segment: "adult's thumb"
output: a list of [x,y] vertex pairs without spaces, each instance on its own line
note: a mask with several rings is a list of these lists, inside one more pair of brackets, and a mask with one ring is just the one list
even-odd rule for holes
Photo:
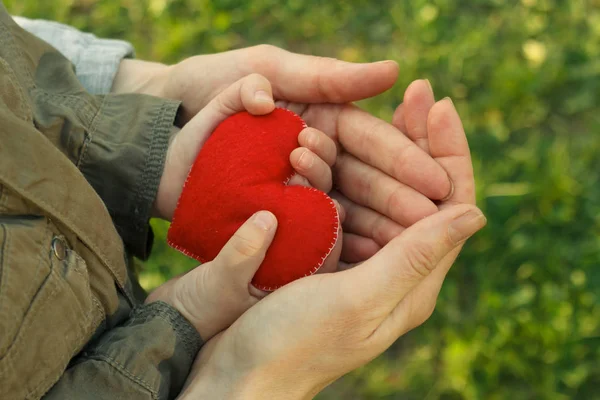
[[449,208],[423,219],[407,229],[400,235],[391,241],[369,260],[353,269],[364,275],[356,278],[372,284],[370,288],[374,294],[390,293],[399,301],[411,290],[431,273],[440,263],[444,257],[486,225],[486,219],[481,211],[475,206],[463,204]]
[[215,272],[231,283],[236,282],[247,285],[263,261],[267,251],[274,237],[276,231],[277,223],[276,217],[270,212],[266,211],[259,211],[242,225],[225,245],[221,251],[213,261],[211,266],[217,268]]

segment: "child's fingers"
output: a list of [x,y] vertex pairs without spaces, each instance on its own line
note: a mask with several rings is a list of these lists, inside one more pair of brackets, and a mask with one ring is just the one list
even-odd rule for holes
[[[338,270],[340,254],[341,254],[343,238],[342,237],[342,224],[345,218],[346,213],[342,205],[336,200],[332,199],[336,207],[340,223],[338,230],[338,237],[335,245],[321,267],[317,270],[316,274],[325,273],[330,273],[335,272]],[[271,292],[266,292],[258,289],[251,285],[250,286],[250,294],[257,299],[261,299],[267,296]]]
[[312,187],[311,183],[304,177],[303,176],[296,173],[290,179],[287,184],[291,186],[299,186]]
[[213,261],[203,264],[175,282],[179,285],[174,297],[177,308],[196,328],[203,338],[207,340],[230,325],[249,308],[259,301],[252,291],[250,283],[255,273],[263,261],[267,250],[274,237],[278,221],[272,213],[265,211],[261,211],[256,213],[239,228],[218,254]]
[[292,166],[297,173],[287,184],[293,185],[298,184],[305,186],[307,181],[310,186],[327,193],[332,189],[332,174],[330,166],[322,159],[310,150],[306,148],[301,147],[293,150],[290,156],[290,161]]
[[337,149],[334,141],[324,133],[316,129],[308,127],[301,131],[298,138],[298,142],[302,147],[293,150],[290,156],[290,162],[297,173],[292,177],[288,183],[290,185],[298,185],[316,188],[325,192],[329,192],[332,187],[332,173],[330,167],[334,165],[337,157]]
[[330,166],[334,166],[337,156],[337,149],[335,143],[328,135],[317,129],[308,127],[301,131],[298,139],[300,146],[308,148],[310,150],[323,160]]
[[266,252],[272,241],[276,232],[277,222],[276,217],[271,213],[267,211],[259,211],[243,224],[233,236],[225,245],[221,251],[212,262],[211,268],[215,268],[215,273],[220,275],[222,284],[229,285],[241,285],[240,289],[248,292],[248,286],[254,275],[264,259]]

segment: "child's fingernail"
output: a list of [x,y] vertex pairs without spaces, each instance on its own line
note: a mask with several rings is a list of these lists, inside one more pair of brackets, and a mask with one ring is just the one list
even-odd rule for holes
[[304,151],[301,155],[298,161],[299,166],[303,169],[305,170],[311,168],[314,162],[314,159],[312,155],[309,151]]
[[273,99],[271,95],[265,91],[260,90],[255,93],[255,100],[259,101],[260,102],[267,102],[272,103],[273,101]]
[[252,218],[252,223],[256,226],[266,231],[271,230],[274,226],[276,222],[275,216],[271,212],[265,211],[258,211]]
[[319,143],[319,135],[316,134],[312,129],[308,128],[302,131],[306,139],[306,140],[308,147],[313,148],[311,149],[316,149]]
[[486,225],[487,221],[482,212],[478,209],[467,212],[457,217],[449,226],[448,231],[450,237],[454,244],[458,244],[467,239]]

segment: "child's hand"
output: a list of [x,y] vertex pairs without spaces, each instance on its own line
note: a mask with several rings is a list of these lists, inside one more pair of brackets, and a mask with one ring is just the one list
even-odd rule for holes
[[[274,215],[266,210],[257,213],[238,230],[215,259],[200,266],[180,277],[175,278],[156,289],[148,298],[147,302],[162,300],[172,305],[195,326],[203,339],[207,340],[230,325],[244,312],[267,294],[251,286],[250,282],[264,259],[267,250],[275,234],[277,222]],[[157,197],[157,204],[170,219],[190,168],[203,144],[221,121],[238,112],[246,110],[252,114],[261,115],[271,112],[275,107],[269,82],[264,77],[254,74],[240,80],[224,90],[174,136],[169,148],[166,162]],[[312,186],[327,193],[332,187],[331,167],[335,162],[337,151],[334,142],[321,131],[308,127],[299,134],[298,142],[301,146],[290,153],[290,163],[297,173],[287,183]],[[325,272],[337,270],[342,241],[338,239],[338,243],[319,271]],[[339,216],[343,219],[343,211],[337,203]]]
[[[156,216],[171,220],[175,208],[187,175],[201,148],[215,128],[226,118],[238,112],[245,111],[255,115],[269,114],[275,107],[271,85],[267,79],[257,74],[252,74],[236,82],[225,89],[217,96],[178,132],[173,136],[168,150],[163,174],[160,182],[154,207]],[[306,128],[299,135],[300,148],[295,149],[290,156],[291,164],[298,174],[291,179],[289,184],[297,184],[310,185],[325,192],[330,191],[332,184],[331,166],[335,163],[337,151],[333,140],[322,132],[313,128]]]
[[155,290],[148,296],[146,303],[160,300],[172,305],[196,328],[205,342],[219,332],[230,326],[239,316],[263,297],[261,292],[251,286],[251,280],[264,259],[267,250],[272,241],[276,231],[277,221],[273,213],[262,211],[255,214],[243,224],[223,248],[214,260],[203,264],[183,275],[172,279]]
[[[223,248],[214,260],[203,264],[183,275],[172,279],[158,288],[149,295],[146,302],[163,301],[173,306],[194,326],[205,341],[227,328],[248,309],[267,294],[255,288],[250,283],[263,260],[276,232],[277,221],[274,215],[267,211],[259,211],[243,224]],[[337,247],[328,258],[337,264],[341,246]]]
[[332,190],[332,176],[331,167],[335,164],[337,152],[336,146],[332,139],[322,132],[316,129],[308,127],[303,130],[299,135],[298,141],[301,147],[294,149],[290,155],[290,161],[292,166],[297,173],[290,180],[288,184],[295,185],[312,186],[326,193]]

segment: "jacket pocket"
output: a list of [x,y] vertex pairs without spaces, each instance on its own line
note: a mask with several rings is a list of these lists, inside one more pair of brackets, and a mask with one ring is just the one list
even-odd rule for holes
[[0,374],[2,381],[0,388],[0,398],[20,399],[25,398],[39,398],[57,381],[72,357],[77,354],[93,333],[99,321],[100,308],[91,291],[85,261],[71,249],[68,242],[47,217],[34,215],[0,215]]

